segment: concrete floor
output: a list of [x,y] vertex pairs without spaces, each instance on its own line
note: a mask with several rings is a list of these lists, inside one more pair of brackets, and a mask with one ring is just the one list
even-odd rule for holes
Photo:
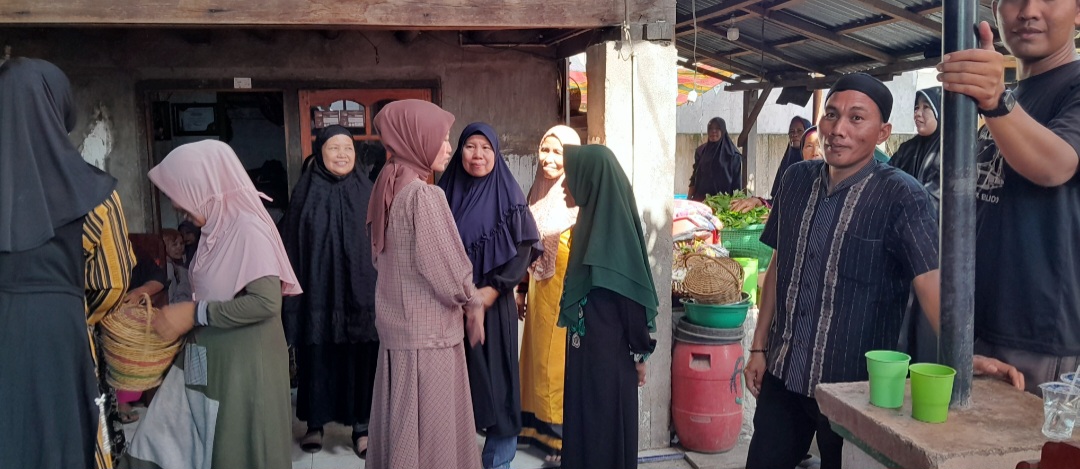
[[[294,418],[293,425],[294,442],[292,449],[293,469],[364,469],[364,461],[356,457],[352,450],[350,439],[352,429],[335,423],[325,426],[324,445],[322,452],[312,454],[303,452],[296,441],[306,433],[306,424]],[[644,461],[638,465],[639,469],[744,469],[748,442],[741,442],[734,450],[719,454],[708,454],[688,452],[675,448],[642,452],[639,456]],[[543,462],[543,452],[534,448],[519,450],[512,464],[512,469],[551,469],[559,466]],[[125,425],[125,433],[130,438],[138,426],[138,422]],[[817,469],[819,461],[816,457],[801,468]],[[811,453],[817,456],[816,444],[811,447]],[[146,412],[144,407],[135,409],[141,415]],[[482,447],[483,439],[478,437],[478,446]]]
[[[293,430],[294,440],[292,450],[293,469],[361,469],[365,467],[364,462],[353,453],[351,439],[351,428],[336,424],[330,424],[324,427],[323,450],[314,454],[302,452],[297,441],[306,433],[306,425],[293,417]],[[693,467],[678,451],[669,449],[641,453],[645,459],[656,461],[640,464],[638,469],[689,469]],[[513,469],[543,469],[559,467],[555,464],[545,463],[544,453],[532,447],[519,450],[511,465]],[[126,435],[130,439],[139,425],[138,421],[124,426]],[[141,417],[144,413],[146,408],[135,408]],[[477,437],[478,446],[482,447],[483,437]]]
[[[364,469],[364,461],[356,457],[351,446],[351,428],[336,424],[329,424],[324,428],[323,450],[314,454],[302,452],[297,441],[306,433],[306,425],[294,417],[292,430],[294,438],[292,450],[293,469]],[[680,448],[672,448],[641,452],[639,457],[643,462],[638,465],[639,469],[744,469],[749,441],[741,441],[733,450],[718,454],[707,454],[685,451]],[[511,465],[513,469],[543,469],[558,468],[556,464],[545,463],[543,451],[531,447],[526,449],[520,449]],[[819,462],[816,441],[811,446],[810,452],[816,457],[800,468],[817,469]],[[138,427],[139,421],[124,426],[126,435],[130,438]],[[140,407],[135,410],[142,416],[146,409]],[[482,448],[483,438],[478,436],[476,442]],[[295,389],[293,395],[295,401]]]
[[[350,444],[351,428],[336,424],[325,426],[324,445],[322,452],[312,454],[303,452],[296,441],[306,433],[306,425],[294,417],[293,424],[294,440],[292,450],[293,469],[364,469],[364,461],[356,457]],[[676,448],[642,452],[640,456],[644,462],[639,464],[639,469],[744,469],[748,445],[748,441],[740,441],[739,445],[731,451],[719,454],[708,454],[689,452]],[[557,465],[546,463],[540,450],[531,448],[519,450],[512,464],[512,469],[547,469],[559,467]],[[819,461],[816,444],[812,444],[811,452],[816,457],[801,468],[817,469]],[[130,439],[138,425],[138,421],[125,426],[125,432]],[[145,413],[145,408],[137,408],[136,411],[141,415]],[[483,441],[482,437],[477,437],[478,446],[482,447]]]

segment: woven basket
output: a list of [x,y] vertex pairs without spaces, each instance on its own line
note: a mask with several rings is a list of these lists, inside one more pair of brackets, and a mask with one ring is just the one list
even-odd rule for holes
[[686,275],[682,282],[681,288],[689,297],[702,304],[728,304],[740,301],[742,292],[743,274],[742,266],[736,261],[730,258],[722,257],[713,257],[697,254],[693,254],[686,257]]
[[173,342],[166,342],[153,330],[151,323],[153,316],[160,311],[153,308],[148,294],[143,296],[138,303],[124,305],[107,315],[101,322],[103,347],[105,352],[105,359],[108,370],[107,381],[114,389],[130,391],[143,391],[159,385],[183,342],[180,338]]

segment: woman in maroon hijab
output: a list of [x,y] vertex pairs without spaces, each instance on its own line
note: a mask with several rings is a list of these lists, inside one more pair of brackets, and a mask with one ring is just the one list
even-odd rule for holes
[[423,468],[474,469],[481,466],[475,431],[463,339],[467,328],[471,344],[484,343],[484,308],[473,281],[473,271],[442,189],[426,183],[435,171],[444,171],[450,159],[449,131],[455,117],[432,103],[413,99],[389,103],[373,120],[390,157],[376,181],[369,204],[367,221],[372,243],[372,257],[378,271],[376,291],[376,323],[380,344],[371,417],[367,467],[373,469],[406,469]]

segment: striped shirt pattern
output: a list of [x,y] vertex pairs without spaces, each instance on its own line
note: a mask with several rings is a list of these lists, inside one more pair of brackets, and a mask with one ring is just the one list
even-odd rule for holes
[[135,256],[129,239],[126,221],[118,194],[114,191],[111,196],[85,217],[83,228],[83,249],[86,260],[85,264],[86,296],[88,324],[95,325],[109,312],[119,305],[128,288],[132,271],[135,264]]
[[864,353],[873,349],[895,349],[912,278],[938,268],[937,222],[929,194],[912,176],[874,160],[854,175],[829,189],[828,167],[820,161],[798,163],[786,171],[761,241],[776,249],[777,298],[774,318],[770,331],[767,361],[770,373],[782,379],[788,390],[812,397],[816,384],[867,380]]
[[[105,387],[104,372],[104,360],[98,355],[93,331],[94,327],[108,313],[119,306],[129,286],[131,273],[135,263],[135,256],[128,235],[126,221],[118,194],[114,190],[109,198],[99,205],[84,218],[82,243],[85,259],[85,294],[89,342],[99,381],[99,386]],[[116,404],[109,396],[103,395],[96,400],[100,417],[98,434],[95,443],[95,469],[112,469],[116,454],[122,449],[114,446],[123,442],[122,428],[112,427],[114,423],[106,417]]]

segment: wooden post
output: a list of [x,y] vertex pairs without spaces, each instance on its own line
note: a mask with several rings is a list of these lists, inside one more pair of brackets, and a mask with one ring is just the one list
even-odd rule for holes
[[824,97],[823,90],[819,89],[815,89],[813,93],[813,107],[812,124],[816,126],[820,120],[821,115],[823,114],[824,106]]
[[759,92],[754,90],[744,92],[744,111],[742,131],[739,136],[737,144],[743,156],[743,163],[742,186],[745,188],[748,183],[748,168],[750,155],[748,151],[749,135],[771,93],[773,87],[769,85]]

